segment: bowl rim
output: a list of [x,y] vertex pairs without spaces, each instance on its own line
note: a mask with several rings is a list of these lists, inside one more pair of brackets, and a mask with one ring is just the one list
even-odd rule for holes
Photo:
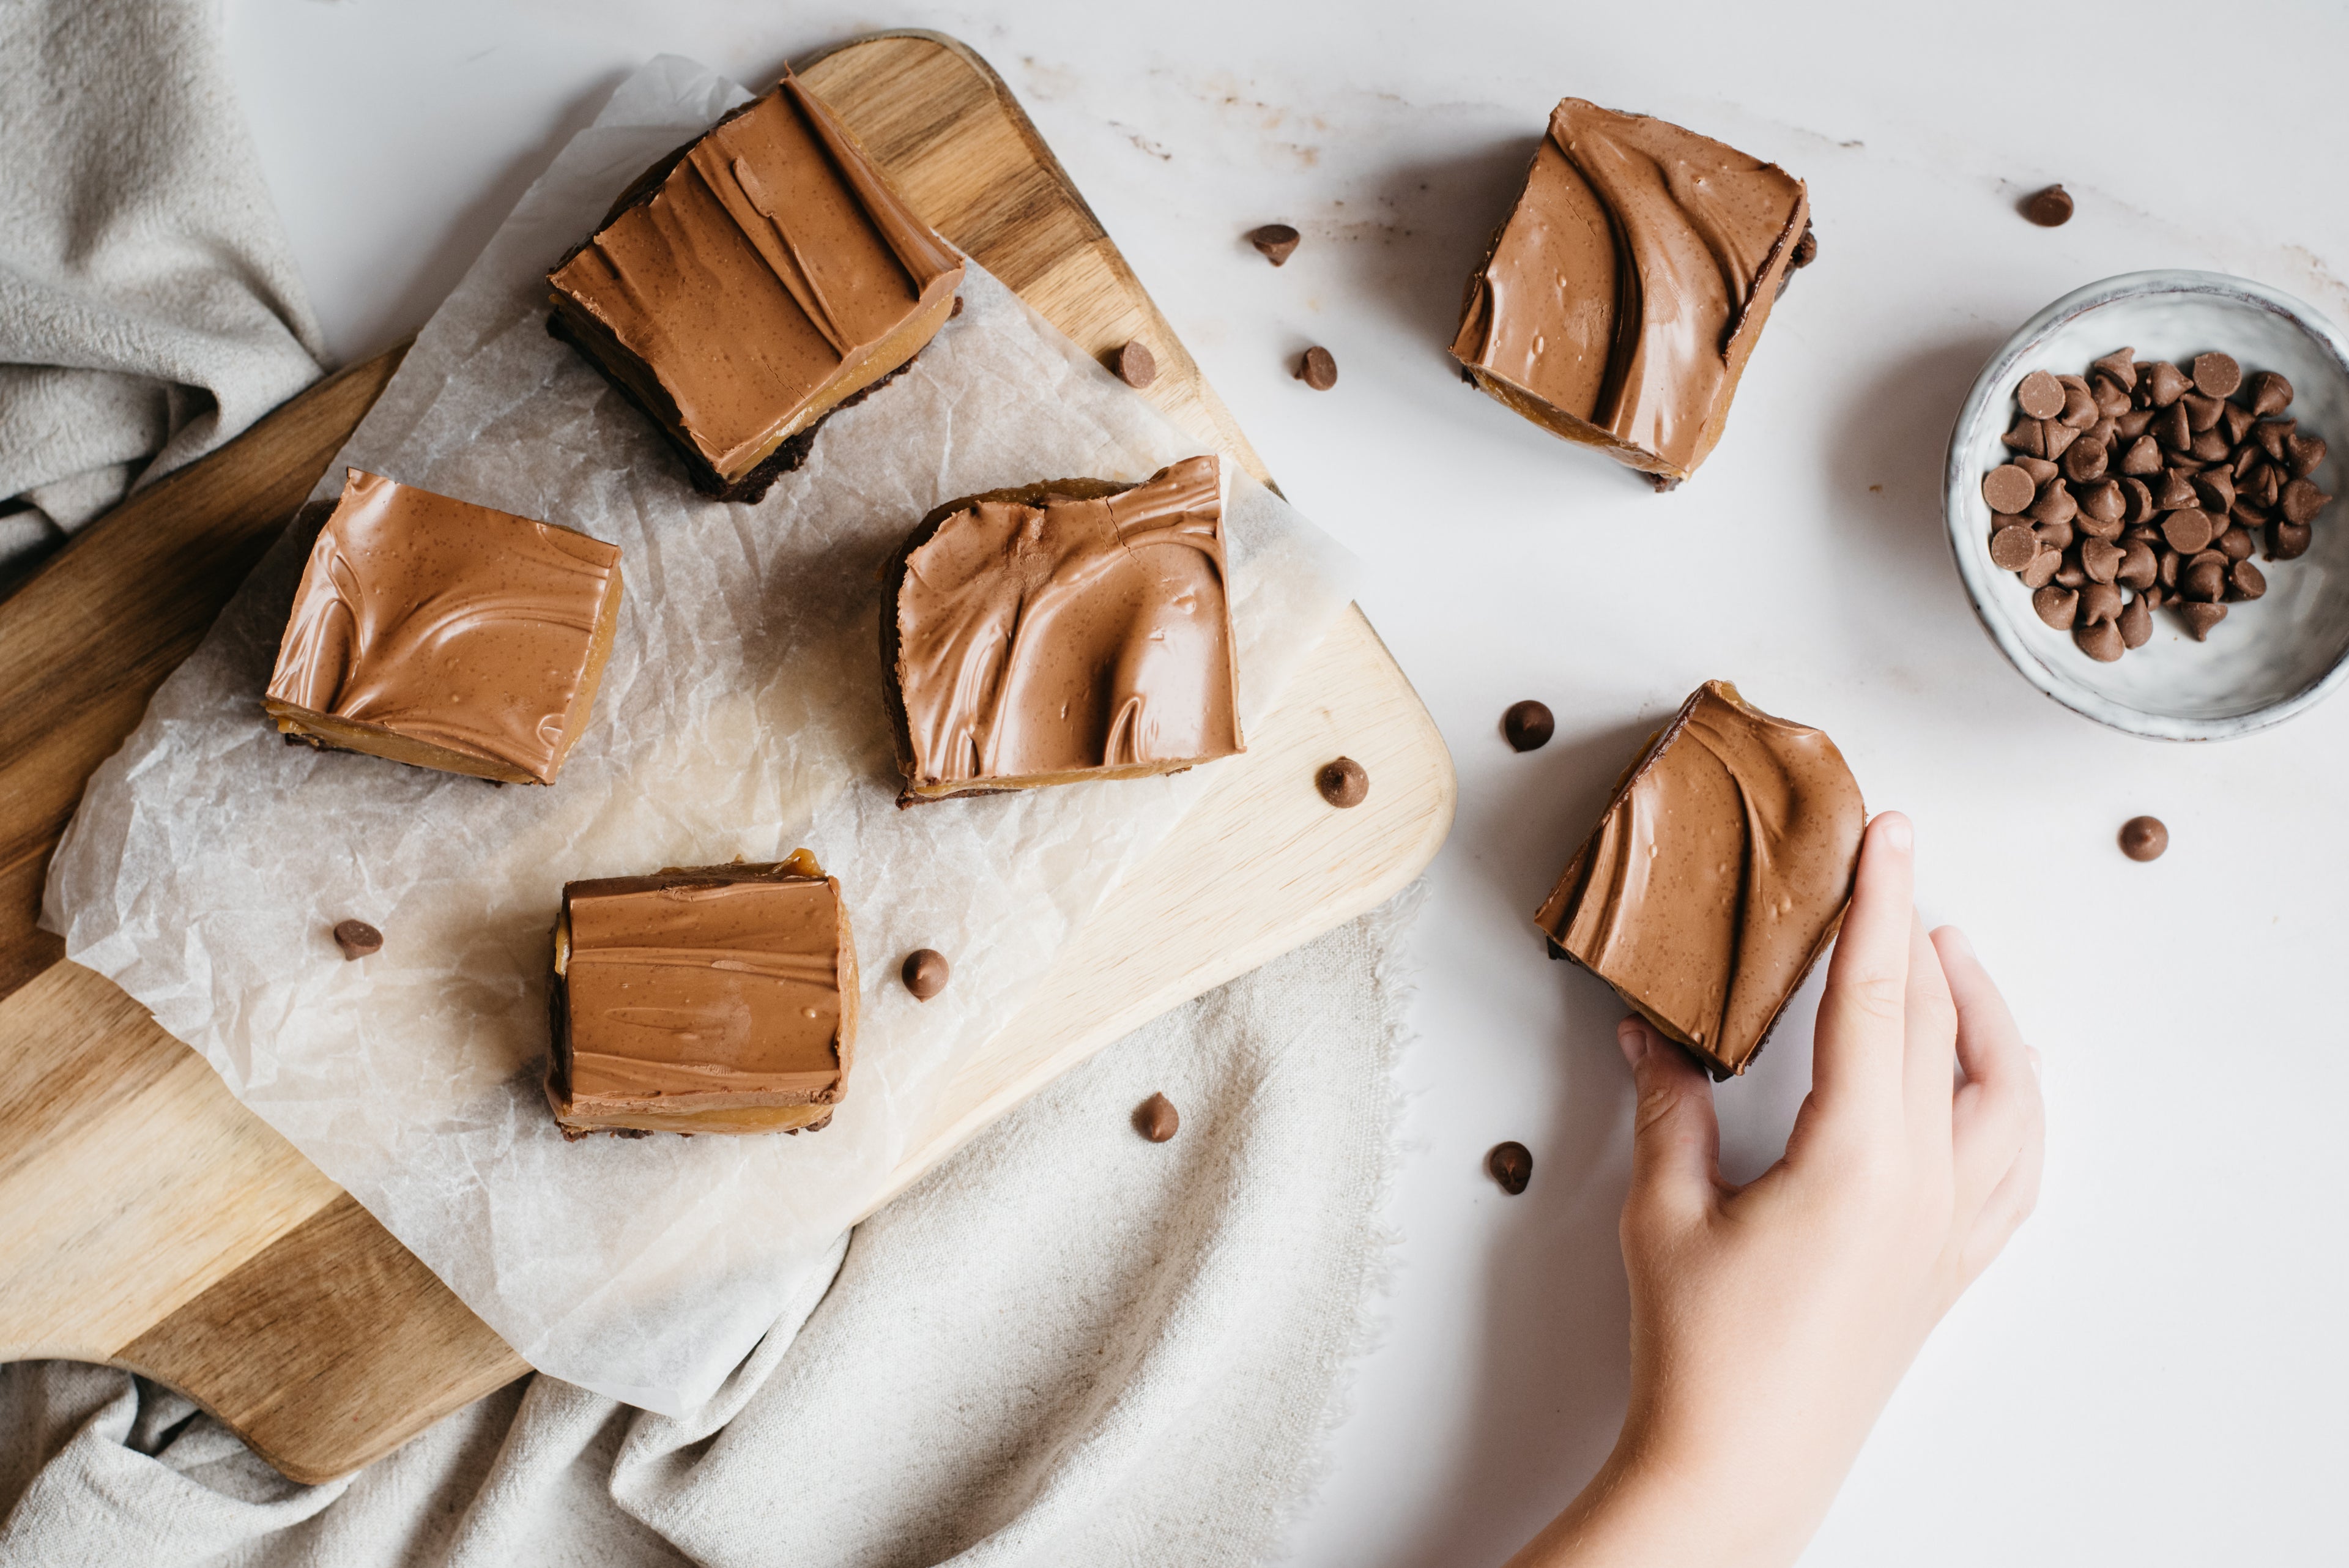
[[2280,723],[2315,705],[2349,679],[2349,646],[2321,676],[2300,690],[2249,712],[2212,719],[2151,713],[2061,680],[1988,602],[1995,584],[1985,556],[1971,548],[1976,529],[1964,512],[1981,480],[1960,450],[1994,397],[2002,396],[2016,369],[2054,328],[2092,309],[2128,297],[2200,295],[2227,296],[2280,315],[2329,355],[2344,380],[2349,380],[2349,338],[2305,302],[2255,280],[2230,274],[2187,269],[2158,269],[2116,275],[2073,290],[2035,313],[1993,353],[1974,379],[1952,425],[1945,458],[1944,522],[1957,570],[1980,624],[2016,671],[2042,694],[2072,711],[2116,730],[2152,739],[2193,741],[2237,738]]

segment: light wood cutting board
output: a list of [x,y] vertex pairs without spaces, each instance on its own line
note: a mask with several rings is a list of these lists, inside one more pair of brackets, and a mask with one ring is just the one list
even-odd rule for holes
[[[134,728],[154,687],[185,657],[397,369],[396,351],[313,388],[208,461],[163,481],[88,530],[0,607],[0,1360],[57,1355],[125,1366],[186,1391],[295,1480],[327,1480],[378,1457],[448,1412],[524,1373],[526,1366],[359,1207],[229,1094],[209,1067],[106,979],[63,960],[57,940],[35,929],[43,870],[89,773]],[[936,1122],[892,1180],[893,1195],[1033,1090],[1134,1026],[1383,901],[1432,859],[1452,823],[1455,785],[1448,753],[1411,687],[1359,611],[1348,611],[1239,756],[1219,763],[1194,808],[1061,955],[1021,1014],[958,1071]],[[858,40],[802,68],[928,220],[1093,354],[1143,339],[1162,369],[1147,397],[1178,423],[1270,482],[1261,463],[1000,80],[972,50],[939,35],[894,32]],[[1316,767],[1342,753],[1365,764],[1372,790],[1360,808],[1330,809],[1311,784]]]

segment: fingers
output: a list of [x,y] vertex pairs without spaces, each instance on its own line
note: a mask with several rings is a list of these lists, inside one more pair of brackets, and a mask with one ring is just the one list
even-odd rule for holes
[[[1974,1280],[2002,1250],[2008,1241],[2036,1207],[2044,1163],[2044,1098],[2034,1092],[2027,1107],[2016,1157],[1985,1199],[1961,1254],[1962,1285]],[[2024,1049],[2034,1081],[2037,1076],[2037,1054]]]
[[1837,938],[1818,1015],[1814,1054],[1814,1100],[1822,1134],[1859,1130],[1899,1118],[1904,1072],[1903,1043],[1913,914],[1913,828],[1905,815],[1888,812],[1876,816],[1865,832],[1852,898]]
[[1910,1135],[1916,1148],[1937,1147],[1946,1155],[1952,1137],[1952,1097],[1957,1089],[1954,1054],[1958,1018],[1951,988],[1937,950],[1912,909],[1909,924],[1907,987],[1904,1008],[1903,1088]]
[[1619,1024],[1619,1042],[1633,1069],[1636,1090],[1632,1177],[1626,1206],[1626,1223],[1639,1218],[1665,1221],[1683,1220],[1700,1212],[1713,1199],[1718,1162],[1718,1130],[1709,1078],[1684,1051],[1662,1038],[1643,1020],[1634,1015]]
[[2027,1049],[2007,1005],[1961,931],[1948,926],[1933,933],[1932,941],[1956,1011],[1955,1059],[1967,1076],[1951,1111],[1955,1192],[1961,1221],[2007,1179],[2040,1112],[2040,1088]]

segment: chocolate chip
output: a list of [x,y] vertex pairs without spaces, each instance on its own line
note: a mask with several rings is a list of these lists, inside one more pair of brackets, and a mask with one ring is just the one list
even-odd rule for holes
[[2133,389],[2138,371],[2134,362],[2134,348],[2123,348],[2091,362],[2091,372],[2112,379],[2125,392]]
[[2090,389],[2080,377],[2065,375],[2057,378],[2064,388],[2065,400],[2062,412],[2058,417],[2061,422],[2076,430],[2085,430],[2094,426],[2102,416]]
[[2209,630],[2224,618],[2227,613],[2226,606],[2220,603],[2188,602],[2179,606],[2180,613],[2186,623],[2189,633],[2197,641],[2206,640]]
[[2068,629],[2075,620],[2079,594],[2072,589],[2051,584],[2039,587],[2033,594],[2032,602],[2034,610],[2046,624],[2057,629]]
[[2124,550],[2124,560],[2114,576],[2116,582],[2133,590],[2142,590],[2152,586],[2158,576],[2158,562],[2155,551],[2144,542],[2130,542]]
[[1297,248],[1300,240],[1299,232],[1292,226],[1283,223],[1272,223],[1258,227],[1246,237],[1275,266],[1282,266]]
[[2199,391],[2211,398],[2226,398],[2234,393],[2242,383],[2242,374],[2239,363],[2228,354],[2213,351],[2199,355],[2191,361],[2190,371],[2193,381]]
[[2018,577],[2025,587],[2036,590],[2048,585],[2062,564],[2063,555],[2061,549],[2042,549],[2028,565],[2018,572]]
[[2051,460],[2060,459],[2079,436],[2080,431],[2057,421],[2042,421],[2042,437],[2044,447],[2044,455]]
[[2117,625],[2111,621],[2097,621],[2082,625],[2073,629],[2075,645],[2089,657],[2100,662],[2113,662],[2121,658],[2125,650],[2125,642]]
[[2064,557],[2052,580],[2055,586],[2067,589],[2077,590],[2086,584],[2087,578],[2077,562],[2067,553]]
[[2238,562],[2247,559],[2251,554],[2254,547],[2251,534],[2242,527],[2230,526],[2220,534],[2214,546],[2230,562]]
[[2230,510],[2230,517],[2237,524],[2256,531],[2271,521],[2265,510],[2240,495]]
[[2037,421],[2054,419],[2063,411],[2065,401],[2064,389],[2054,374],[2043,369],[2028,373],[2016,387],[2016,400],[2025,414]]
[[2251,410],[2235,402],[2228,401],[2222,407],[2220,414],[2220,427],[2230,443],[2241,443],[2255,418]]
[[2116,623],[2125,649],[2134,649],[2142,646],[2149,639],[2151,629],[2151,607],[2141,594],[2130,599]]
[[1154,1093],[1137,1108],[1133,1115],[1133,1125],[1141,1135],[1153,1143],[1164,1143],[1177,1135],[1180,1124],[1180,1115],[1174,1104],[1162,1093]]
[[2158,586],[2163,589],[2174,591],[2183,559],[2176,552],[2164,549],[2159,554],[2159,565],[2158,576]]
[[1322,765],[1315,776],[1316,787],[1330,805],[1341,809],[1349,809],[1359,805],[1366,799],[1369,788],[1368,774],[1360,763],[1350,758],[1341,756]]
[[2278,505],[2285,520],[2295,524],[2308,524],[2332,498],[2305,478],[2295,478],[2282,487]]
[[[2074,522],[2036,523],[2030,525],[2031,532],[2040,546],[2060,552],[2068,549],[2075,541],[2076,532]],[[2008,525],[2021,520],[2007,520],[2000,525]]]
[[2182,452],[2190,449],[2194,438],[2184,404],[2180,401],[2169,405],[2154,422],[2151,432],[2159,444],[2169,452]]
[[2245,389],[2251,410],[2256,416],[2265,418],[2280,413],[2289,407],[2293,398],[2293,390],[2289,381],[2280,373],[2271,370],[2261,370],[2251,376]]
[[2311,530],[2307,525],[2279,521],[2270,524],[2267,558],[2272,561],[2291,560],[2305,553],[2311,544]]
[[1526,1147],[1516,1141],[1506,1141],[1497,1145],[1489,1152],[1485,1162],[1488,1172],[1506,1193],[1514,1196],[1525,1191],[1529,1181],[1532,1168],[1532,1156]]
[[2169,513],[2161,525],[2163,535],[2172,549],[2189,555],[2206,548],[2216,531],[2215,523],[2209,514],[2191,506]]
[[2224,597],[2226,586],[2226,564],[2222,559],[2200,560],[2189,566],[2179,574],[2182,596],[2190,602],[2216,603]]
[[2181,398],[2180,403],[2187,410],[2189,427],[2198,433],[2214,428],[2219,424],[2224,403],[2222,399],[2189,391]]
[[1518,753],[1533,752],[1547,744],[1555,733],[1555,717],[1546,704],[1535,700],[1525,700],[1511,705],[1503,714],[1502,728],[1509,744]]
[[2078,514],[2077,501],[2067,487],[2059,483],[2052,483],[2041,490],[2036,499],[2024,514],[2036,522],[2068,522]]
[[2124,505],[2123,520],[2126,524],[2137,524],[2147,523],[2156,512],[2151,491],[2142,480],[2129,477],[2119,482]]
[[2247,557],[2236,561],[2229,572],[2229,598],[2247,601],[2260,598],[2266,590],[2265,575]]
[[2295,478],[2305,478],[2324,460],[2328,448],[2323,438],[2301,436],[2296,434],[2286,439],[2285,466]]
[[2281,464],[2285,462],[2287,442],[2296,430],[2296,421],[2270,419],[2261,421],[2251,429],[2251,435],[2271,462]]
[[1146,388],[1157,379],[1158,372],[1154,355],[1147,346],[1139,340],[1132,340],[1122,346],[1114,358],[1113,369],[1120,379],[1137,389]]
[[2155,509],[2161,511],[2171,511],[2197,506],[2199,498],[2189,475],[2175,469],[2166,470],[2152,489]]
[[2032,479],[2034,488],[2059,475],[2059,464],[2043,458],[2026,455],[2019,455],[2012,460],[2012,465],[2023,471]]
[[341,920],[332,929],[332,938],[341,950],[347,961],[358,960],[379,951],[384,942],[382,932],[369,923],[356,919]]
[[954,297],[949,313],[949,318],[958,317],[964,312],[965,305],[963,297],[958,294]]
[[1991,538],[1989,552],[1992,564],[2003,571],[2019,571],[2030,565],[2040,553],[2040,543],[2030,528],[2020,525],[2011,525],[1998,529]]
[[2088,483],[2101,478],[2106,472],[2108,459],[2106,449],[2100,443],[2091,439],[2082,439],[2066,450],[2060,465],[2064,475],[2076,483]]
[[2230,445],[2223,432],[2214,428],[2203,431],[2194,436],[2188,449],[2197,462],[2203,464],[2217,464],[2225,462],[2231,455]]
[[2158,858],[2168,848],[2168,836],[2166,826],[2158,817],[2141,815],[2129,819],[2120,829],[2118,838],[2120,849],[2130,860],[2147,862]]
[[1982,494],[1995,514],[2019,514],[2031,505],[2037,493],[2037,487],[2028,472],[2010,462],[1990,471],[1982,481]]
[[941,992],[947,985],[950,976],[950,965],[945,956],[936,950],[925,948],[914,950],[905,957],[901,969],[901,978],[905,987],[917,1000],[927,1001]]
[[2119,439],[2133,441],[2146,433],[2157,411],[2149,408],[2142,408],[2116,417],[2116,433]]
[[2191,482],[2201,508],[2221,517],[2231,511],[2235,498],[2235,487],[2232,478],[2223,469],[2209,471],[2194,476]]
[[2033,223],[2044,227],[2059,226],[2068,222],[2074,213],[2075,202],[2061,184],[2053,184],[2031,194],[2021,205],[2022,213]]
[[2100,413],[2107,420],[2116,420],[2130,410],[2132,401],[2125,386],[2100,373],[2093,380],[2091,389]]
[[1328,390],[1337,383],[1338,374],[1334,358],[1325,347],[1314,346],[1305,350],[1295,369],[1295,377],[1315,390]]
[[[2115,534],[2126,519],[2127,501],[2119,482],[2108,479],[2084,486],[2075,493],[2081,514],[2099,524],[2110,524]],[[2111,537],[2113,534],[2105,534],[2101,536]]]
[[2116,621],[2124,607],[2121,590],[2110,582],[2091,579],[2081,590],[2076,617],[2077,624],[2085,625]]
[[2010,450],[2035,457],[2044,457],[2045,450],[2043,422],[2037,419],[2027,418],[2019,421],[2001,440]]
[[2137,399],[2147,406],[2164,410],[2176,404],[2190,384],[2189,377],[2175,365],[2166,361],[2157,361],[2141,368],[2143,372],[2137,391]]
[[2101,539],[2090,538],[2080,545],[2080,556],[2083,568],[2093,585],[2111,585],[2125,557],[2125,552],[2115,545]]

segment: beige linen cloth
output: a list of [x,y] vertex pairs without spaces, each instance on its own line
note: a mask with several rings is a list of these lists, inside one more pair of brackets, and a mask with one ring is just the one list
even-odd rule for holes
[[0,0],[0,569],[44,551],[141,485],[218,447],[320,375],[321,338],[232,92],[213,0]]
[[[478,1402],[348,1480],[306,1489],[288,1483],[183,1398],[115,1370],[51,1362],[0,1367],[0,1564],[515,1568],[533,1564],[806,1564],[806,1568],[1247,1563],[1274,1556],[1341,1402],[1345,1369],[1366,1338],[1384,1250],[1376,1213],[1393,1151],[1392,1065],[1403,1033],[1399,949],[1415,894],[1402,898],[1134,1033],[1017,1110],[848,1238],[837,1275],[787,1314],[696,1425],[650,1415],[540,1375]],[[1181,1108],[1179,1136],[1154,1146],[1134,1132],[1132,1113],[1154,1091]]]

